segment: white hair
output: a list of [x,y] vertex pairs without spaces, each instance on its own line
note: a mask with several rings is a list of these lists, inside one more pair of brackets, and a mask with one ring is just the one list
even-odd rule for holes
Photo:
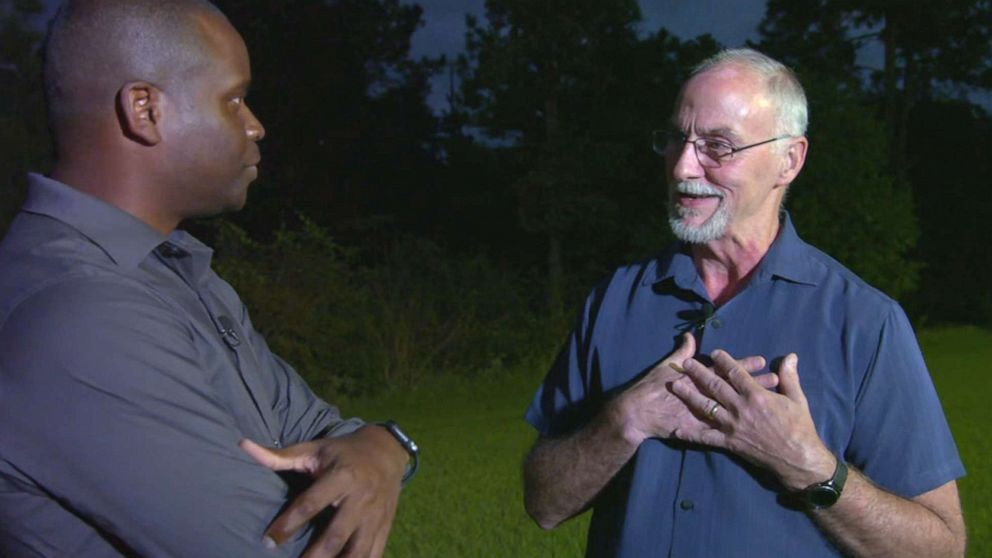
[[806,134],[808,123],[808,106],[805,93],[795,74],[790,68],[766,55],[755,50],[746,48],[724,50],[703,61],[692,70],[691,78],[719,66],[732,65],[742,66],[754,72],[764,79],[767,92],[777,109],[776,134],[801,137]]

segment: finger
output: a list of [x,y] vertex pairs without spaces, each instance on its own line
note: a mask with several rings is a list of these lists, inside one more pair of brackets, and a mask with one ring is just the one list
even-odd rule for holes
[[363,532],[361,525],[361,515],[355,512],[346,499],[340,507],[329,525],[303,556],[303,558],[347,557],[358,556],[367,557],[370,550],[372,542],[367,533]]
[[753,377],[756,382],[764,388],[769,390],[774,388],[779,385],[779,376],[774,373],[765,373]]
[[369,558],[372,554],[372,549],[375,543],[375,537],[367,532],[369,530],[363,525],[359,525],[354,533],[349,540],[348,544],[341,554],[341,558]]
[[752,377],[750,373],[741,366],[738,361],[725,351],[717,350],[711,354],[715,373],[726,380],[733,388],[736,392],[743,395],[762,389],[759,383]]
[[798,356],[794,353],[789,353],[783,360],[778,373],[780,380],[779,386],[781,394],[795,401],[805,402],[805,396],[800,384],[798,369]]
[[380,530],[376,538],[372,547],[371,558],[381,558],[385,551],[391,526],[391,520],[384,528]]
[[680,362],[695,355],[696,351],[696,341],[694,336],[690,333],[687,332],[682,335],[682,343],[669,359],[675,362]]
[[[282,544],[320,512],[329,507],[338,505],[342,499],[344,494],[343,487],[334,475],[320,477],[306,490],[294,499],[278,517],[272,523],[265,534],[271,538],[278,544]],[[333,523],[337,523],[339,518],[335,515]],[[330,527],[325,531],[331,531]]]
[[696,342],[695,338],[692,334],[687,332],[681,336],[682,341],[680,346],[668,357],[664,361],[671,368],[680,373],[684,373],[684,370],[678,365],[695,354],[696,350]]
[[766,362],[764,358],[760,356],[749,356],[739,359],[738,360],[738,364],[748,372],[753,374],[764,369]]
[[[694,414],[702,419],[713,421],[717,420],[719,415],[727,411],[720,402],[711,396],[701,391],[695,381],[684,378],[673,382],[671,387],[672,391],[689,409]],[[686,373],[692,373],[688,367]],[[716,409],[716,413],[711,413],[712,409]]]
[[259,463],[270,469],[278,471],[291,469],[293,460],[280,454],[279,451],[264,447],[248,439],[243,439],[239,444],[240,448]]
[[[718,375],[711,369],[695,359],[687,359],[684,364],[686,375],[704,396],[714,400],[730,408],[736,408],[735,404],[740,396],[726,380]],[[704,413],[708,409],[701,409]]]
[[315,457],[309,444],[299,444],[283,449],[273,449],[262,446],[248,439],[243,439],[239,444],[240,448],[262,465],[274,471],[281,471],[292,470],[314,474],[316,465]]

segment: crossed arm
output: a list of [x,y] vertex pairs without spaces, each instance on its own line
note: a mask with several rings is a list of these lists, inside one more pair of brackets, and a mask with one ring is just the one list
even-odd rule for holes
[[[686,336],[681,347],[628,389],[610,401],[587,426],[563,438],[539,438],[525,464],[525,505],[532,516],[543,528],[551,528],[585,509],[647,437],[679,439],[725,449],[776,474],[784,490],[796,491],[831,477],[837,460],[819,437],[799,382],[797,356],[789,354],[777,374],[753,377],[749,374],[765,366],[762,358],[749,358],[737,361],[725,352],[715,351],[711,368],[691,358],[696,346],[691,336]],[[830,508],[808,512],[817,525],[841,547],[856,556],[964,556],[965,532],[956,485],[953,481],[909,500],[875,487],[867,477],[852,469],[840,500]],[[779,393],[766,390],[778,384]]]
[[[4,460],[21,472],[20,481],[39,487],[31,510],[4,509],[5,534],[32,533],[49,520],[82,523],[139,555],[198,556],[298,556],[306,550],[309,556],[380,556],[395,510],[407,454],[382,428],[371,425],[338,437],[303,443],[276,451],[240,443],[244,434],[232,415],[232,403],[221,398],[185,323],[139,288],[97,280],[86,280],[50,289],[21,305],[0,329],[0,407],[6,411],[0,425]],[[308,423],[287,441],[305,440],[338,416],[321,402],[305,417],[295,408],[281,417],[289,424]],[[273,470],[296,470],[314,477],[309,488],[287,506],[287,485]],[[312,538],[307,521],[328,505],[337,508],[328,529]],[[309,392],[290,376],[289,395],[299,398]],[[265,549],[264,536],[281,543],[277,549]],[[58,549],[73,555],[72,547]]]

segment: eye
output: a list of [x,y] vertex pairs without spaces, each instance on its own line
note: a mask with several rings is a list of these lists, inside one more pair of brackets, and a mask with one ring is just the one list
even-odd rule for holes
[[716,158],[723,157],[733,152],[733,146],[725,141],[716,139],[700,138],[700,146],[709,156]]
[[244,101],[244,97],[242,96],[236,96],[229,99],[229,103],[232,107],[236,108],[240,107],[243,103]]

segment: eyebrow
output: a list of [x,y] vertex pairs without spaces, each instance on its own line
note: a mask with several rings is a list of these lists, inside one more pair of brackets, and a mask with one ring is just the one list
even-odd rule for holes
[[227,94],[236,93],[243,97],[247,97],[250,91],[251,85],[251,81],[252,80],[248,79],[237,83],[233,85],[227,89]]
[[[716,128],[700,130],[696,129],[697,135],[706,137],[723,136],[735,141],[741,141],[743,138],[733,129],[726,127],[719,127]],[[675,129],[680,130],[684,133],[687,131],[681,129],[680,125],[674,122],[671,124]]]

